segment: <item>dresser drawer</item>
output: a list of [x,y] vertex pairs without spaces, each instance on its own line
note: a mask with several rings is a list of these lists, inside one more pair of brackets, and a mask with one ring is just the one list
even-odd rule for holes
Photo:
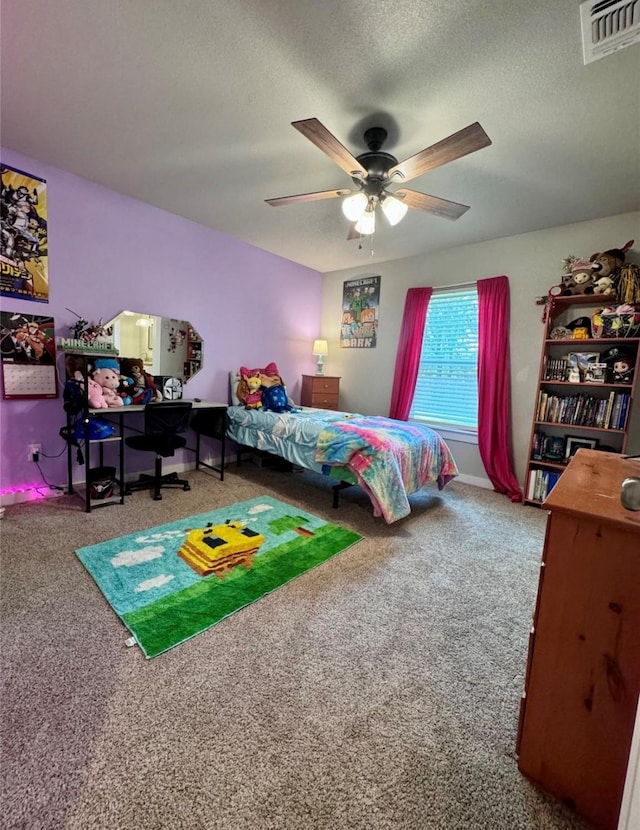
[[323,392],[316,393],[314,392],[311,399],[311,407],[338,410],[339,406],[339,394],[321,393]]
[[339,377],[329,377],[317,376],[312,378],[312,393],[314,397],[318,395],[339,395]]
[[302,375],[301,405],[315,408],[340,410],[339,399],[340,376],[311,375]]

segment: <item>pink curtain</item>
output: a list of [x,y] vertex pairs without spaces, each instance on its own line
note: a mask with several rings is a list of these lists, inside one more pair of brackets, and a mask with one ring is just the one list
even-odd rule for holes
[[414,394],[420,360],[427,310],[432,291],[429,286],[419,288],[412,288],[407,291],[396,360],[389,417],[400,420],[408,420]]
[[510,384],[509,313],[509,283],[506,275],[480,280],[477,284],[479,305],[478,396],[478,443],[480,455],[487,474],[496,491],[507,495],[515,502],[522,501],[522,494],[513,470],[511,451]]

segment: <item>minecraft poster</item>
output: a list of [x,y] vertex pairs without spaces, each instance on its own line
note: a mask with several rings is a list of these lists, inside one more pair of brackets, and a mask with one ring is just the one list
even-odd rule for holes
[[379,309],[381,276],[371,276],[345,281],[343,285],[342,320],[341,324],[340,347],[345,348],[376,348]]
[[1,176],[0,255],[0,296],[43,302],[49,302],[47,226],[47,202],[46,181],[33,175],[2,164]]

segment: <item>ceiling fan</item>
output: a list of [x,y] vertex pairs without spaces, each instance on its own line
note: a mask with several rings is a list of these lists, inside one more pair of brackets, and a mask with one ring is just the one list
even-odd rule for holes
[[317,118],[292,122],[292,126],[313,143],[352,178],[356,189],[336,189],[288,196],[266,200],[267,204],[275,207],[295,203],[345,196],[342,205],[343,214],[352,222],[347,238],[352,239],[371,234],[375,231],[375,211],[379,204],[391,226],[397,224],[405,215],[409,207],[437,215],[455,221],[468,210],[469,206],[402,187],[393,192],[388,189],[390,185],[402,184],[428,171],[483,148],[492,143],[480,124],[476,122],[435,144],[400,162],[392,155],[381,150],[388,133],[383,127],[371,127],[364,132],[364,139],[369,151],[354,157]]

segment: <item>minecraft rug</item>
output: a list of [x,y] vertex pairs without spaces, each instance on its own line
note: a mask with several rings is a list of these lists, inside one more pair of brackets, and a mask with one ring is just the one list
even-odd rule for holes
[[331,523],[284,502],[264,496],[79,549],[75,552],[113,609],[129,630],[147,658],[156,656],[196,635],[349,547],[362,538],[359,534]]

